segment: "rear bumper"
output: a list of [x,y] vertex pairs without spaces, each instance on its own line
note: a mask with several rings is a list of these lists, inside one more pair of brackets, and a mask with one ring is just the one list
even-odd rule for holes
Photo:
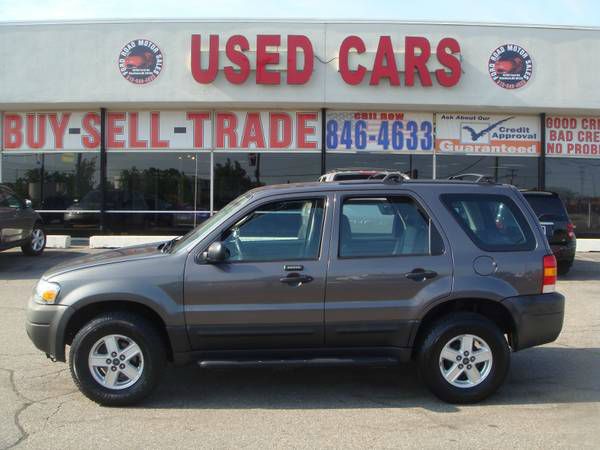
[[557,260],[557,262],[561,262],[570,263],[574,260],[575,256],[576,249],[576,245],[574,241],[567,244],[551,244],[551,249]]
[[515,351],[551,342],[557,339],[562,329],[564,314],[564,305],[565,299],[563,295],[558,293],[521,296],[507,298],[502,303],[511,311],[516,327],[515,333],[512,337],[512,346]]

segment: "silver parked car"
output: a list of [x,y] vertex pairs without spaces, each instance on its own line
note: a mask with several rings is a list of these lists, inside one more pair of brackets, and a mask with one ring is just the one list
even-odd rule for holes
[[4,250],[20,246],[24,254],[31,256],[36,256],[42,254],[46,245],[46,236],[40,215],[32,209],[30,200],[21,200],[11,189],[4,185],[0,185],[0,250]]

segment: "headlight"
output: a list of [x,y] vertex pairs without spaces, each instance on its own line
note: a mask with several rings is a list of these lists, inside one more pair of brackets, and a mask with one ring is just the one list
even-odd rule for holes
[[60,290],[60,286],[56,283],[50,282],[40,279],[37,284],[35,290],[35,300],[40,303],[47,304],[54,304],[58,296]]

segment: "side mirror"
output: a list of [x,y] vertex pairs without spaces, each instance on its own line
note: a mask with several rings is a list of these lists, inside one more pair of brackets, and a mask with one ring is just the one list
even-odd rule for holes
[[203,254],[203,258],[206,262],[211,263],[219,263],[225,261],[229,256],[229,252],[225,246],[221,242],[213,242]]
[[25,199],[24,205],[25,203],[25,208],[32,208],[32,201],[28,199]]

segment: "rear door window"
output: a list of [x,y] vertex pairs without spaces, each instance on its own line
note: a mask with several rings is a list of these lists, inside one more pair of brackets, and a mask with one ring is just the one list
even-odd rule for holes
[[463,229],[475,244],[484,251],[520,251],[533,250],[535,246],[535,241],[532,231],[522,213],[514,202],[506,196],[498,195],[474,194],[443,194],[441,199]]
[[433,255],[443,253],[443,241],[429,218],[421,208],[409,197],[396,197],[367,198],[361,197],[344,199],[340,219],[339,242],[339,258],[382,257],[416,255]]

